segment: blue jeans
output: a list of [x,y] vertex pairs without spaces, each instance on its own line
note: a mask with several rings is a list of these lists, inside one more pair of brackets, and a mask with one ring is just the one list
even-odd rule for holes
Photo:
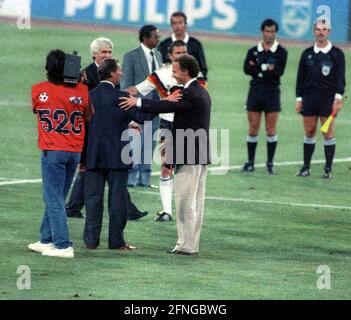
[[52,242],[57,248],[62,249],[72,246],[72,242],[69,239],[67,220],[65,208],[65,199],[67,195],[74,176],[75,171],[80,159],[80,153],[67,152],[61,151],[42,151],[41,159],[43,190],[43,197],[45,205],[45,210],[40,229],[41,239],[41,243],[48,243]]
[[156,141],[153,140],[153,137],[159,126],[159,117],[157,116],[152,120],[152,124],[148,121],[141,125],[142,129],[142,133],[140,134],[134,130],[129,130],[131,144],[133,164],[131,169],[129,170],[128,181],[128,185],[133,186],[141,185],[142,186],[150,186],[151,169],[153,154],[156,145]]

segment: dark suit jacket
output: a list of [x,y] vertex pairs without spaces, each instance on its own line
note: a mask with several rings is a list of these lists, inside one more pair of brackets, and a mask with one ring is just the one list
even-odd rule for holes
[[[100,81],[99,79],[98,72],[98,68],[94,61],[85,69],[83,70],[85,71],[87,76],[87,80],[84,83],[88,86],[89,90],[90,91],[97,87],[98,86]],[[120,85],[118,83],[115,88],[120,89]]]
[[[147,112],[164,113],[175,112],[172,135],[173,147],[173,155],[166,151],[166,162],[169,164],[211,164],[209,140],[209,133],[211,110],[211,100],[207,90],[200,85],[197,81],[193,81],[188,88],[184,89],[182,99],[176,103],[165,101],[155,101],[146,99],[142,99],[142,103],[141,112]],[[194,139],[187,137],[184,138],[183,134],[187,134],[186,129],[190,135],[190,132],[197,133]],[[201,137],[197,136],[201,133]]]
[[99,82],[98,73],[98,69],[95,63],[96,62],[92,62],[86,69],[83,70],[86,72],[87,78],[89,80],[85,81],[86,86],[87,85],[88,85],[89,91],[93,89],[98,86]]
[[[189,40],[187,44],[187,49],[188,53],[196,58],[199,64],[200,70],[206,80],[207,80],[207,76],[208,70],[205,57],[204,51],[202,45],[200,41],[193,37],[189,37]],[[158,49],[161,52],[163,61],[165,63],[169,63],[170,61],[168,53],[168,49],[169,47],[172,43],[172,37],[169,37],[164,40],[159,44]]]
[[[100,83],[95,89],[89,92],[90,101],[94,109],[94,113],[89,126],[88,141],[86,159],[86,167],[88,170],[101,168],[110,169],[129,169],[132,164],[127,164],[122,161],[122,151],[128,155],[129,151],[127,146],[129,143],[129,136],[127,132],[129,122],[133,120],[139,123],[150,120],[157,115],[152,113],[146,114],[141,112],[135,108],[124,112],[118,105],[120,96],[130,96],[125,92],[115,89],[110,83]],[[126,141],[122,141],[122,132],[126,134],[123,137]]]

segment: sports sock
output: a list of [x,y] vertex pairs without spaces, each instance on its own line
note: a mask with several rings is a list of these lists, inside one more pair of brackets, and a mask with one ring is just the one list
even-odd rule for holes
[[310,168],[311,159],[315,149],[316,140],[315,138],[311,138],[305,137],[304,142],[304,165],[305,167]]
[[275,153],[278,141],[278,136],[276,135],[272,136],[267,136],[267,163],[272,164],[273,164],[273,160]]
[[163,207],[163,212],[165,212],[171,215],[172,215],[172,205],[173,185],[173,175],[170,177],[165,178],[161,176],[160,179],[160,194],[161,200]]
[[248,136],[247,139],[247,143],[248,157],[248,161],[252,163],[254,163],[255,157],[255,153],[258,141],[258,137],[256,136]]
[[325,139],[324,144],[325,157],[326,161],[325,168],[327,168],[330,170],[331,170],[336,147],[336,139],[334,138],[330,139]]

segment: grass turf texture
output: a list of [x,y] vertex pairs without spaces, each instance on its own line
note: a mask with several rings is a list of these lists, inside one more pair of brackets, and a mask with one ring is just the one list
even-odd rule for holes
[[[327,181],[320,179],[323,165],[312,165],[312,177],[304,179],[293,176],[299,165],[277,167],[277,176],[268,176],[264,169],[259,168],[252,174],[241,174],[236,169],[223,176],[208,175],[205,221],[200,246],[200,255],[193,257],[169,255],[164,252],[175,244],[176,236],[176,223],[157,223],[152,221],[155,212],[161,209],[158,192],[148,192],[138,189],[131,189],[132,200],[142,209],[150,211],[150,215],[139,221],[129,222],[126,229],[126,240],[140,249],[135,253],[119,253],[107,249],[107,214],[105,218],[100,249],[93,251],[84,250],[82,238],[84,220],[69,219],[70,235],[75,244],[75,260],[43,257],[26,249],[28,243],[38,240],[38,230],[43,209],[41,184],[0,185],[0,299],[349,299],[351,295],[351,277],[350,209],[320,208],[318,204],[349,207],[349,163],[335,164],[334,179]],[[33,26],[32,30],[17,30],[15,26],[0,24],[2,43],[1,75],[0,102],[1,115],[0,182],[9,179],[40,179],[40,166],[39,153],[36,147],[36,120],[31,112],[30,89],[33,83],[45,80],[45,56],[50,49],[61,48],[67,52],[76,50],[83,56],[82,66],[90,64],[89,45],[94,38],[105,35],[115,42],[115,56],[121,60],[124,52],[137,46],[137,32],[133,35],[114,32],[95,32]],[[254,42],[239,45],[229,42],[209,40],[203,42],[209,66],[209,88],[213,101],[212,128],[230,128],[230,165],[239,165],[245,161],[247,122],[244,107],[249,79],[241,70],[246,51]],[[294,89],[298,61],[303,48],[288,47],[289,55],[286,73],[282,79],[282,113],[278,125],[279,143],[276,158],[278,162],[301,160],[303,135],[301,118],[294,113]],[[337,158],[349,157],[349,138],[350,112],[347,103],[337,120]],[[328,265],[331,270],[331,290],[318,290],[316,269],[321,265]],[[21,264],[31,268],[31,290],[18,290],[16,286],[18,275],[16,271]],[[261,130],[256,163],[266,162],[265,133]],[[322,140],[319,134],[314,159],[324,159]],[[247,202],[242,200],[261,201],[269,200],[273,203]],[[293,203],[316,204],[316,206],[298,206]],[[153,184],[158,184],[158,178],[153,176]],[[348,67],[351,56],[346,52]]]

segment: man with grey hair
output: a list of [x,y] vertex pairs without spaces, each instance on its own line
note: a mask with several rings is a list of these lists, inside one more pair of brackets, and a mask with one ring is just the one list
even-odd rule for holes
[[107,38],[101,38],[96,39],[91,42],[90,47],[90,52],[92,57],[94,61],[85,69],[86,77],[87,78],[86,83],[89,87],[89,91],[95,88],[99,84],[98,71],[99,66],[104,60],[112,57],[113,48],[113,44],[111,40]]
[[[88,87],[90,91],[99,85],[98,67],[100,66],[102,62],[112,57],[113,47],[113,42],[108,38],[101,37],[92,41],[90,45],[90,51],[93,61],[83,72],[84,82]],[[84,195],[85,173],[85,168],[79,165],[79,171],[73,184],[69,200],[66,206],[67,217],[83,218],[84,217],[81,211],[84,205]],[[128,220],[136,220],[147,215],[149,213],[145,211],[139,211],[131,201],[129,193],[128,194]],[[120,89],[119,84],[116,84],[116,89]]]
[[[315,147],[317,126],[319,117],[322,126],[332,113],[336,114],[343,107],[343,96],[345,89],[345,59],[343,51],[335,46],[328,40],[331,30],[330,21],[322,16],[314,22],[313,32],[316,41],[314,45],[303,52],[300,60],[296,85],[296,112],[302,114],[305,134],[304,143],[304,163],[302,167],[296,175],[302,177],[306,177],[310,175],[310,164]],[[329,179],[332,177],[332,165],[335,152],[336,142],[334,134],[335,125],[333,120],[327,132],[323,133],[324,137],[325,164],[322,178]]]

